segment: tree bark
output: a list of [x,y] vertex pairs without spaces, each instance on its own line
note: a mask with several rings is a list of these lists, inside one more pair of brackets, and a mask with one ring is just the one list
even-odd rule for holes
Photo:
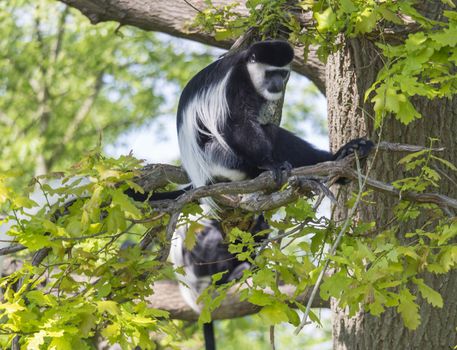
[[[440,309],[433,307],[418,296],[418,300],[420,307],[421,323],[417,330],[413,331],[406,329],[396,309],[389,309],[378,318],[362,311],[350,319],[347,310],[338,307],[336,300],[332,300],[334,350],[352,349],[389,350],[406,349],[452,349],[457,342],[457,300],[455,292],[457,288],[457,271],[445,275],[435,275],[423,274],[427,284],[439,292],[444,300],[444,307]],[[329,58],[327,66],[327,93],[331,144],[333,149],[355,137],[369,135],[373,140],[372,106],[363,101],[365,91],[373,82],[381,66],[376,49],[368,40],[360,39],[346,40],[342,39],[342,48]],[[440,156],[457,165],[457,139],[454,134],[457,129],[457,99],[447,100],[415,98],[414,105],[424,117],[406,127],[392,118],[387,117],[383,125],[381,139],[389,142],[410,143],[427,146],[430,136],[440,138],[440,146],[444,146],[447,150]],[[360,215],[361,220],[374,221],[379,229],[391,219],[397,198],[377,192],[373,196],[374,206],[362,208]],[[374,178],[387,182],[404,177],[401,167],[396,164],[403,154],[380,151],[370,173]],[[457,188],[445,179],[440,186],[440,193],[453,197],[457,196]],[[348,189],[340,189],[342,202],[348,200]],[[339,205],[334,214],[339,219],[344,218],[347,212],[339,210]],[[403,227],[401,231],[410,233],[411,227]]]
[[[93,24],[109,21],[114,21],[124,25],[131,25],[149,31],[156,31],[222,48],[229,49],[233,43],[233,40],[217,41],[212,34],[200,30],[192,29],[190,25],[198,14],[198,10],[206,9],[205,0],[191,0],[187,2],[183,0],[151,0],[147,1],[141,0],[113,0],[109,1],[103,0],[59,0],[77,9],[83,14],[88,17]],[[303,48],[295,48],[295,57],[292,67],[295,71],[307,77],[324,93],[325,89],[325,66],[318,58],[314,48],[310,49],[306,62],[303,60]],[[241,0],[235,10],[244,16],[248,11],[245,5],[245,0]],[[212,0],[215,6],[225,6],[234,3],[230,0]],[[299,20],[305,21],[306,17]]]

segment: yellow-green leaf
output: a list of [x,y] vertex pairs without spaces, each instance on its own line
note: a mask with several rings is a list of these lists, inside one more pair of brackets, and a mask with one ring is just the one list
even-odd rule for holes
[[413,280],[416,284],[423,298],[427,300],[430,304],[436,307],[442,308],[443,306],[443,300],[441,294],[436,291],[424,283],[423,279],[418,279],[414,278]]
[[399,304],[397,308],[398,311],[401,315],[403,320],[406,327],[410,329],[415,329],[419,326],[420,322],[419,305],[415,301],[416,297],[410,293],[410,291],[406,289],[402,289],[399,294]]
[[101,313],[106,312],[112,315],[119,315],[120,311],[117,303],[113,301],[107,300],[105,301],[101,301],[97,302],[97,307],[99,312]]
[[289,318],[286,310],[287,306],[283,304],[279,303],[275,303],[275,304],[263,307],[259,313],[259,315],[266,323],[271,324],[277,324],[283,322],[288,322]]
[[314,16],[318,24],[316,29],[320,32],[324,32],[332,28],[336,21],[336,16],[332,9],[332,8],[329,7],[321,13],[314,13]]

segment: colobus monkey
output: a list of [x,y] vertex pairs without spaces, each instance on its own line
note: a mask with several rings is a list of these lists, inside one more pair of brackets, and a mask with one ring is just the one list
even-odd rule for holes
[[258,120],[269,102],[279,100],[284,93],[290,70],[290,64],[294,55],[292,47],[286,41],[263,41],[254,44],[244,51],[222,57],[205,68],[192,78],[183,91],[178,106],[177,123],[178,137],[183,167],[188,174],[194,187],[200,186],[223,180],[233,181],[257,177],[264,169],[273,171],[276,181],[280,180],[282,170],[338,159],[356,150],[362,156],[366,156],[373,145],[371,141],[360,139],[352,140],[334,154],[316,148],[283,128],[271,123],[263,124]]
[[[315,148],[310,144],[284,129],[274,124],[261,122],[261,115],[271,101],[276,101],[283,96],[290,71],[290,64],[294,55],[292,47],[286,41],[265,41],[255,43],[247,49],[237,53],[224,56],[205,68],[192,78],[183,91],[178,106],[177,122],[178,138],[183,166],[192,182],[193,188],[220,181],[234,181],[257,177],[263,170],[272,170],[277,182],[280,182],[282,170],[290,171],[292,167],[311,165],[322,162],[339,159],[357,150],[360,157],[365,157],[373,147],[373,142],[362,139],[352,140],[334,154]],[[172,248],[172,259],[175,265],[184,267],[186,275],[178,278],[188,287],[181,286],[183,296],[190,306],[198,312],[199,308],[195,301],[203,290],[211,282],[211,275],[226,270],[225,278],[218,282],[223,283],[238,277],[242,270],[249,267],[230,254],[220,225],[214,220],[198,234],[196,246],[190,252],[181,245],[185,231],[177,232]],[[214,336],[211,323],[205,327],[206,350],[215,349]],[[260,215],[257,228],[252,228],[251,232],[255,233],[262,225],[268,226]]]

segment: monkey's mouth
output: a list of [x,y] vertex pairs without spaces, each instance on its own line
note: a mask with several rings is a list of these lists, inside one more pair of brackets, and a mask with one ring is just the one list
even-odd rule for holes
[[274,86],[276,87],[269,87],[267,90],[268,92],[273,94],[282,93],[283,90],[281,86],[281,88]]
[[273,79],[267,86],[267,91],[270,93],[276,94],[277,93],[281,93],[284,89],[284,81],[281,79]]

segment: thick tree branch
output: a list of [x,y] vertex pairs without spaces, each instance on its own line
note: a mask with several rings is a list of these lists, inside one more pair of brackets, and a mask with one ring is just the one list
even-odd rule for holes
[[[148,297],[147,300],[150,307],[168,311],[171,319],[179,319],[189,321],[196,321],[199,315],[189,307],[182,298],[179,289],[178,283],[174,281],[159,281],[153,285],[154,294]],[[214,311],[212,315],[212,320],[227,319],[231,319],[257,313],[261,308],[246,301],[240,301],[235,285],[230,291],[219,308]],[[290,285],[284,285],[279,287],[281,292],[292,297],[296,288]],[[313,307],[321,307],[328,308],[330,302],[317,298],[313,303]],[[308,301],[309,295],[309,291],[299,296],[297,300],[304,304]]]
[[[326,162],[304,167],[293,169],[290,176],[287,180],[289,187],[282,191],[276,191],[278,187],[271,172],[265,172],[253,180],[219,183],[190,190],[175,200],[164,200],[150,202],[150,206],[158,210],[172,214],[174,218],[168,228],[168,234],[171,235],[180,212],[185,205],[205,197],[215,197],[220,204],[233,208],[241,208],[247,211],[256,212],[278,208],[294,201],[300,196],[304,196],[314,193],[322,193],[327,196],[331,196],[329,192],[321,182],[324,178],[335,177],[343,177],[354,180],[358,180],[360,175],[368,188],[386,193],[399,198],[419,203],[434,203],[447,212],[451,208],[457,211],[457,199],[437,193],[431,193],[401,192],[390,184],[373,179],[360,174],[352,168],[353,157],[349,156],[342,160]],[[161,188],[170,183],[184,184],[189,182],[187,175],[181,167],[165,164],[151,164],[144,167],[136,182],[147,191],[154,191]],[[420,146],[383,142],[378,145],[379,150],[406,152],[416,152],[427,148]],[[27,248],[19,243],[0,249],[0,256],[7,255],[26,249]],[[433,151],[442,151],[442,148],[438,148]],[[167,256],[164,251],[163,260]]]
[[[109,21],[114,21],[124,25],[131,25],[145,30],[163,32],[178,37],[188,39],[221,48],[229,49],[233,43],[233,40],[216,41],[212,35],[199,30],[191,30],[190,25],[198,13],[196,9],[205,9],[205,0],[190,0],[192,6],[182,0],[170,0],[166,1],[154,0],[147,1],[139,0],[113,0],[108,2],[104,0],[59,0],[77,9],[90,19],[93,24]],[[311,48],[306,62],[303,61],[303,51],[300,47],[295,49],[296,57],[293,64],[293,70],[309,78],[323,93],[325,89],[325,66],[317,57],[315,50]],[[248,12],[245,6],[245,1],[241,0],[235,11],[245,16]],[[232,4],[232,0],[213,0],[214,6],[222,6]]]
[[[236,208],[241,207],[250,211],[257,211],[273,209],[294,201],[299,193],[311,192],[317,188],[315,182],[310,177],[338,176],[356,180],[359,174],[349,166],[351,162],[350,158],[339,161],[319,163],[321,164],[293,169],[289,181],[292,189],[281,192],[276,192],[266,195],[256,194],[258,192],[275,190],[276,186],[272,173],[266,172],[255,179],[249,180],[203,186],[189,191],[175,201],[164,201],[150,202],[153,207],[169,212],[174,212],[186,204],[205,197],[214,197],[225,205]],[[389,184],[363,176],[367,183],[367,187],[393,195],[400,198],[422,203],[434,203],[441,207],[457,209],[457,200],[437,193],[431,193],[401,192]],[[170,167],[169,172],[179,172],[177,167],[161,164],[160,167]],[[255,193],[255,199],[241,195],[241,194]]]

